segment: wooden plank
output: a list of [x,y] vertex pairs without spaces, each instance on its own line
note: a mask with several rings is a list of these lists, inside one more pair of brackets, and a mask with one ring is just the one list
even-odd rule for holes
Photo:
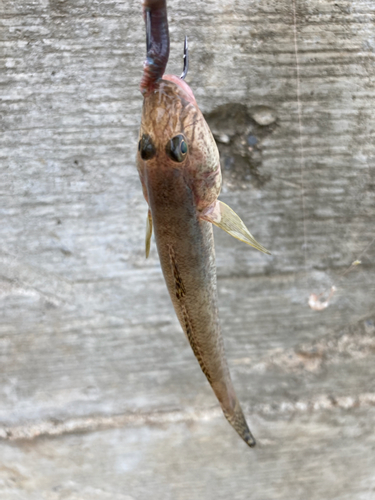
[[[146,209],[134,163],[142,100],[138,89],[146,47],[140,2],[24,1],[2,0],[0,27],[1,94],[0,105],[1,222],[0,227],[0,431],[1,445],[0,472],[6,479],[0,490],[6,498],[75,498],[77,487],[83,498],[145,498],[144,476],[157,498],[188,498],[186,484],[195,484],[189,498],[247,498],[247,484],[257,485],[253,498],[370,498],[374,494],[371,438],[368,430],[374,428],[374,211],[374,141],[375,97],[373,25],[373,1],[296,1],[296,26],[292,0],[257,2],[252,0],[189,2],[170,0],[171,56],[168,72],[181,72],[183,39],[188,34],[190,47],[190,70],[187,80],[221,143],[224,183],[221,199],[238,212],[256,238],[273,253],[271,257],[263,256],[215,229],[220,311],[228,356],[237,391],[260,443],[260,451],[248,456],[222,416],[179,326],[166,293],[154,244],[148,261],[143,257]],[[71,446],[82,448],[81,462],[92,463],[102,445],[135,475],[130,490],[115,491],[102,485],[119,481],[115,472],[82,474],[72,465],[72,490],[64,481],[63,472]],[[333,284],[337,291],[323,312],[312,311],[307,304],[311,293],[328,295]],[[36,475],[35,482],[12,482],[9,463],[19,463],[26,478]],[[43,453],[50,453],[57,473],[44,479],[35,470],[44,470]],[[171,469],[184,472],[181,481],[171,480],[167,473]],[[43,435],[42,441],[5,441]],[[221,486],[210,491],[206,487],[207,477]],[[171,457],[158,468],[154,457]],[[238,471],[230,475],[228,466],[239,461]],[[93,431],[85,436],[68,436],[72,432]],[[89,489],[98,474],[97,490]],[[122,447],[130,450],[125,461]],[[357,258],[363,263],[350,269]]]
[[193,420],[168,424],[133,426],[79,435],[66,435],[62,438],[40,439],[33,442],[0,443],[1,455],[5,465],[0,470],[3,486],[3,494],[7,499],[52,500],[59,498],[70,500],[131,500],[147,498],[151,495],[156,500],[196,500],[203,498],[210,500],[232,498],[239,500],[282,500],[286,498],[318,500],[322,498],[338,498],[344,500],[355,498],[371,499],[375,492],[375,481],[373,473],[373,458],[374,436],[373,430],[374,410],[364,411],[357,408],[344,416],[337,410],[314,413],[297,413],[280,418],[256,419],[256,431],[264,436],[254,450],[248,450],[224,420],[218,417],[198,422]]

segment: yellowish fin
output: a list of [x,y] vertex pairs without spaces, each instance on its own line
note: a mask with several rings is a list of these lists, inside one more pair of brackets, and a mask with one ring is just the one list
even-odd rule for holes
[[150,209],[149,208],[146,223],[146,231],[145,246],[145,250],[146,258],[148,258],[150,251],[151,242],[152,230],[152,217]]
[[266,254],[272,255],[271,253],[256,241],[238,215],[227,205],[218,200],[215,203],[202,212],[200,216],[201,218],[210,222],[222,229],[235,238],[245,243]]

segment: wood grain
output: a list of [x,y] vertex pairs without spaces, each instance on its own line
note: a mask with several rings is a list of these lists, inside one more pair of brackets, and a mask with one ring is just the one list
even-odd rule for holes
[[[7,499],[145,499],[213,498],[256,499],[369,499],[375,496],[373,456],[375,349],[375,268],[374,217],[375,213],[374,128],[375,111],[374,28],[375,7],[373,1],[296,0],[296,27],[292,0],[256,2],[252,0],[190,2],[168,1],[172,45],[168,73],[181,73],[184,35],[189,36],[190,68],[187,79],[203,112],[209,117],[218,108],[219,133],[230,138],[225,151],[223,200],[239,214],[255,237],[273,253],[268,258],[215,229],[219,303],[226,348],[236,390],[260,446],[255,452],[246,449],[224,419],[175,318],[163,280],[154,244],[147,262],[144,257],[145,205],[134,163],[142,99],[138,89],[146,47],[140,2],[61,0],[3,1],[0,7],[0,128],[0,194],[0,493]],[[310,293],[328,293],[333,284],[338,288],[327,309],[319,313],[307,307]],[[244,119],[234,126],[228,110],[239,104]],[[261,110],[273,117],[271,125],[262,125]],[[363,263],[346,272],[357,258]]]

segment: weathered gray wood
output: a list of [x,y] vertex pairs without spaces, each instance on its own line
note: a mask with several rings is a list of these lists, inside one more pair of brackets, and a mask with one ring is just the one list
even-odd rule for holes
[[[174,498],[249,498],[260,499],[370,499],[374,497],[375,313],[375,258],[374,124],[375,115],[374,24],[375,8],[372,0],[334,2],[312,0],[296,1],[297,39],[295,44],[293,0],[257,2],[251,0],[191,2],[170,0],[171,57],[168,72],[181,72],[183,37],[189,35],[191,58],[188,80],[217,137],[223,158],[224,187],[221,198],[239,213],[257,239],[273,252],[268,258],[215,229],[220,312],[227,351],[237,392],[260,445],[256,451],[247,450],[225,421],[181,331],[169,301],[154,245],[148,262],[143,256],[146,209],[134,163],[142,100],[138,89],[146,47],[140,2],[85,2],[78,0],[22,1],[4,0],[0,6],[0,127],[1,203],[0,238],[0,496],[9,499],[113,499]],[[338,288],[327,309],[318,313],[307,306],[310,293],[327,293],[333,284]],[[345,272],[358,257],[363,264]]]
[[2,457],[6,465],[0,476],[4,483],[3,492],[7,500],[26,498],[32,500],[79,499],[102,500],[129,500],[153,498],[157,500],[241,499],[272,500],[289,498],[319,500],[323,498],[358,499],[372,499],[375,491],[375,477],[367,472],[372,469],[375,440],[373,429],[374,409],[367,411],[357,409],[345,416],[339,411],[311,415],[295,414],[281,420],[256,418],[256,430],[265,437],[254,450],[247,450],[234,433],[226,434],[227,423],[218,417],[208,421],[190,422],[148,427],[128,427],[81,435],[71,435],[53,439],[38,439],[31,444],[23,441],[16,447],[8,442],[2,444]]

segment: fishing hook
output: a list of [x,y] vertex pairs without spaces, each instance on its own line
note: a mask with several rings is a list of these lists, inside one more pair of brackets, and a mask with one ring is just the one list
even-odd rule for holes
[[183,71],[180,77],[181,79],[185,79],[186,76],[188,72],[189,64],[189,58],[188,45],[187,36],[185,36],[184,46],[184,50],[183,63],[184,61]]

